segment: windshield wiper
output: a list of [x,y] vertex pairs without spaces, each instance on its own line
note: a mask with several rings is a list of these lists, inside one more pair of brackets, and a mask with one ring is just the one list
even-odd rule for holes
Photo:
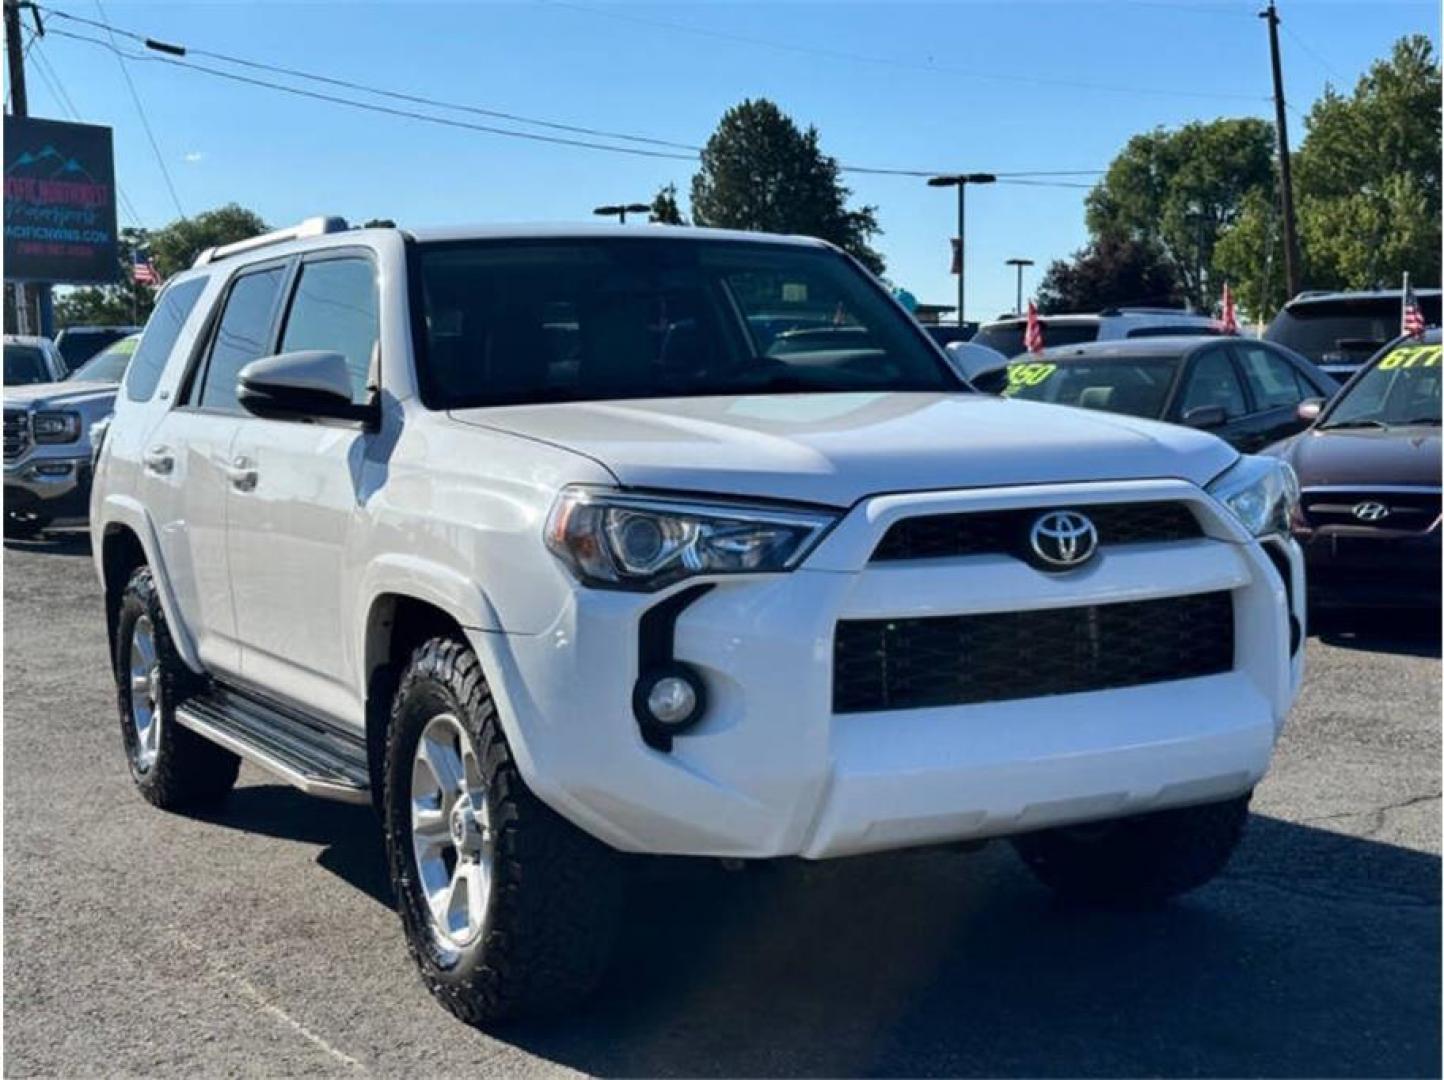
[[1440,416],[1434,415],[1425,416],[1408,419],[1400,422],[1398,426],[1440,426],[1441,422]]
[[1390,426],[1377,419],[1352,419],[1320,425],[1319,430],[1327,430],[1357,428],[1386,428]]

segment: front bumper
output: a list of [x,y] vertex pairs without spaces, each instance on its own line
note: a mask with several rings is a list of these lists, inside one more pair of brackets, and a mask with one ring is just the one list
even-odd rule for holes
[[88,453],[84,456],[49,457],[32,456],[21,462],[4,466],[4,500],[7,513],[22,512],[32,513],[54,520],[83,520],[87,518],[92,478],[91,462]]
[[[769,577],[723,579],[684,610],[675,627],[675,657],[700,671],[710,696],[706,717],[664,753],[645,745],[629,704],[638,666],[638,622],[661,597],[578,589],[550,630],[538,635],[473,632],[521,771],[538,796],[573,822],[619,850],[665,854],[818,858],[1013,833],[1230,797],[1250,789],[1261,778],[1302,678],[1302,655],[1290,647],[1290,615],[1302,625],[1303,567],[1296,544],[1282,544],[1293,587],[1286,591],[1278,568],[1202,490],[1178,480],[882,496],[855,506],[797,572]],[[833,633],[839,619],[881,619],[1028,610],[1167,598],[1219,590],[1232,597],[1235,641],[1233,670],[1209,676],[1116,689],[964,705],[839,714],[833,711]],[[1193,506],[1208,535],[1201,539],[1104,549],[1087,567],[1067,574],[1044,574],[1006,555],[981,555],[879,565],[868,558],[891,522],[910,515],[1148,500],[1185,500]],[[1019,656],[1018,680],[1047,656]]]
[[1441,606],[1440,578],[1444,563],[1444,550],[1438,525],[1424,533],[1361,527],[1332,527],[1296,533],[1307,565],[1309,603],[1318,608],[1360,608],[1429,609]]

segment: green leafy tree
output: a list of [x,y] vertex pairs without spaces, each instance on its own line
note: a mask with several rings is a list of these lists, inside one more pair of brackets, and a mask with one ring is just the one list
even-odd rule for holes
[[875,273],[882,273],[885,261],[869,242],[881,232],[874,207],[847,208],[851,190],[841,183],[838,162],[821,151],[817,128],[802,130],[770,100],[746,100],[726,112],[702,152],[702,164],[691,185],[691,207],[695,224],[766,232],[810,235],[832,242],[850,253]]
[[686,225],[677,200],[677,188],[675,183],[669,183],[659,189],[653,200],[649,220],[653,223],[673,225]]
[[1090,243],[1067,260],[1056,260],[1047,269],[1038,289],[1038,306],[1041,313],[1095,312],[1108,307],[1127,305],[1172,306],[1180,301],[1179,283],[1169,264],[1157,251],[1144,241],[1105,235]]
[[1284,271],[1280,211],[1275,193],[1260,190],[1249,193],[1235,222],[1219,239],[1214,254],[1214,275],[1218,282],[1228,282],[1236,304],[1244,317],[1256,321],[1269,319],[1288,298]]
[[1259,119],[1240,118],[1191,123],[1175,130],[1159,129],[1132,137],[1086,200],[1087,225],[1094,238],[1133,239],[1160,253],[1179,282],[1183,297],[1202,310],[1210,309],[1221,283],[1208,277],[1218,239],[1233,226],[1253,193],[1274,191],[1273,126]]
[[187,218],[182,218],[151,234],[150,246],[154,264],[164,279],[191,265],[198,254],[207,248],[246,239],[267,231],[267,225],[255,212],[233,203]]

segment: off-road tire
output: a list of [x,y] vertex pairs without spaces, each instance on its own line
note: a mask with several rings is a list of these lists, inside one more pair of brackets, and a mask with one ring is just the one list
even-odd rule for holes
[[1223,869],[1242,837],[1252,792],[1226,801],[1174,809],[1099,824],[1055,829],[1016,837],[1013,846],[1035,876],[1067,901],[1089,904],[1132,906],[1157,904],[1210,882]]
[[[387,730],[383,822],[392,883],[409,950],[428,989],[450,1012],[469,1024],[484,1025],[564,1007],[588,995],[601,980],[610,958],[620,916],[623,888],[621,856],[560,817],[529,791],[516,767],[477,657],[465,643],[443,636],[425,642],[414,651],[399,680]],[[412,844],[411,781],[416,746],[429,720],[448,712],[466,729],[484,778],[495,840],[490,901],[480,937],[459,951],[441,948],[433,934],[425,895],[419,884]]]
[[[122,739],[133,781],[143,797],[156,806],[168,810],[211,807],[223,801],[235,784],[240,764],[238,756],[174,722],[175,705],[201,687],[204,681],[184,664],[174,647],[149,567],[141,567],[133,573],[120,600],[113,656]],[[129,659],[135,627],[142,617],[148,618],[152,627],[162,686],[158,709],[160,720],[157,753],[152,765],[143,770],[137,766],[135,751],[137,735],[133,717]]]

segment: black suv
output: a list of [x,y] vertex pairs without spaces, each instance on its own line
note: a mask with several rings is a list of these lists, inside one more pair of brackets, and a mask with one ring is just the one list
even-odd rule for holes
[[[1402,293],[1399,289],[1357,292],[1304,292],[1287,303],[1264,332],[1264,339],[1287,347],[1305,356],[1342,381],[1354,373],[1371,357],[1399,334],[1402,320]],[[1438,327],[1441,320],[1441,294],[1439,289],[1416,289],[1415,294],[1429,327]]]

